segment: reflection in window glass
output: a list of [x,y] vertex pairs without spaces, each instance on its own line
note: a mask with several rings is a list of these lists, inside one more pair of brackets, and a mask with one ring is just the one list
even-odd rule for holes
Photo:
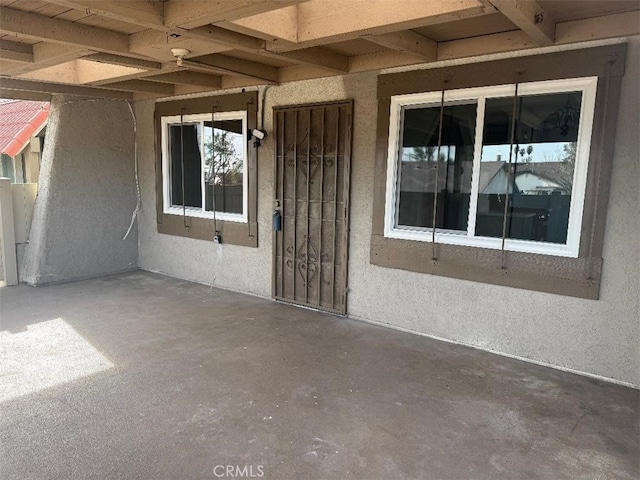
[[201,125],[197,123],[186,123],[182,125],[169,125],[169,139],[171,182],[171,205],[183,207],[183,182],[182,173],[184,170],[184,205],[188,207],[202,207],[201,170],[201,156],[200,145]]
[[243,214],[243,195],[244,149],[243,124],[242,120],[224,120],[213,122],[204,122],[204,141],[206,157],[205,174],[205,211],[213,211],[215,202],[215,211],[220,212]]
[[536,95],[520,97],[517,104],[515,139],[509,167],[511,121],[513,108],[513,98],[490,98],[486,100],[478,201],[475,233],[479,236],[502,237],[504,212],[507,190],[509,195],[507,211],[507,238],[565,244],[567,240],[570,204],[572,192],[582,94],[578,91],[558,94]]
[[399,182],[398,186],[399,194],[397,213],[397,226],[433,228],[433,213],[434,201],[438,201],[435,226],[439,229],[465,231],[467,227],[472,174],[476,111],[476,103],[447,105],[444,109],[442,135],[439,163],[437,167],[440,106],[421,108],[403,108],[403,123],[401,140]]

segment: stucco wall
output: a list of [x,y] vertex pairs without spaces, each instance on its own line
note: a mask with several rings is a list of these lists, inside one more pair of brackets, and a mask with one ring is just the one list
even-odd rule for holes
[[42,158],[38,191],[28,243],[20,252],[20,280],[33,285],[83,278],[137,268],[137,229],[133,228],[131,234],[124,240],[136,202],[136,190],[134,176],[134,133],[132,117],[128,105],[123,101],[84,99],[75,97],[55,96],[52,102],[46,142]]
[[[640,329],[638,324],[639,268],[640,248],[636,239],[640,236],[638,213],[640,170],[638,147],[638,115],[639,41],[635,39],[630,42],[619,115],[604,251],[604,266],[600,300],[593,301],[464,281],[373,266],[369,261],[376,120],[376,72],[300,82],[270,88],[267,93],[265,129],[272,132],[272,107],[353,98],[354,104],[348,311],[351,316],[483,348],[633,384],[640,385]],[[142,268],[204,283],[270,297],[271,279],[271,235],[273,142],[269,137],[259,152],[259,249],[252,249],[161,235],[156,232],[153,136],[153,102],[141,102],[136,105],[141,129],[140,137],[143,207],[140,224],[140,264]]]

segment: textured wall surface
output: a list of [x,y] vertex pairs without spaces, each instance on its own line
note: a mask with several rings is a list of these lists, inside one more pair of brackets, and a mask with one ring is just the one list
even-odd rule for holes
[[[640,177],[638,115],[639,41],[635,39],[630,42],[618,120],[610,199],[605,236],[604,265],[600,300],[592,301],[379,267],[369,264],[376,120],[376,72],[300,82],[270,88],[267,93],[265,124],[267,131],[272,132],[272,107],[354,98],[354,106],[348,311],[351,316],[494,351],[633,384],[640,385],[640,330],[638,317],[640,237],[638,213]],[[141,134],[141,168],[143,180],[143,210],[140,225],[140,263],[143,268],[195,281],[264,296],[271,295],[271,235],[273,142],[269,137],[259,152],[259,249],[223,245],[219,247],[210,242],[157,234],[155,220],[155,193],[153,137],[153,102],[142,102],[137,105]]]
[[54,96],[42,160],[38,196],[35,204],[29,242],[20,254],[20,280],[35,285],[88,277],[137,268],[137,229],[133,228],[127,239],[123,240],[136,204],[136,190],[134,176],[134,133],[132,117],[128,106],[124,101],[79,99],[74,97]]

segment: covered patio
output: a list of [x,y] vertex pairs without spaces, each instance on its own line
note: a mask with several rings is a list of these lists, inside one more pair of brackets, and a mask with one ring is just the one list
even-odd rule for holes
[[[0,289],[0,370],[0,471],[4,480],[34,478],[108,478],[191,479],[232,477],[280,479],[465,478],[637,478],[639,391],[465,347],[250,296],[141,271],[131,272],[34,289],[24,285]],[[57,343],[74,348],[53,348]]]

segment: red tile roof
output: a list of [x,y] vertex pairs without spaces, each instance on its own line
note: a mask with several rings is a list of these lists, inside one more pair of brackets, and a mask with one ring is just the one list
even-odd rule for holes
[[39,130],[48,119],[49,111],[49,102],[12,100],[2,100],[0,103],[0,152],[14,158],[29,140],[31,136]]

